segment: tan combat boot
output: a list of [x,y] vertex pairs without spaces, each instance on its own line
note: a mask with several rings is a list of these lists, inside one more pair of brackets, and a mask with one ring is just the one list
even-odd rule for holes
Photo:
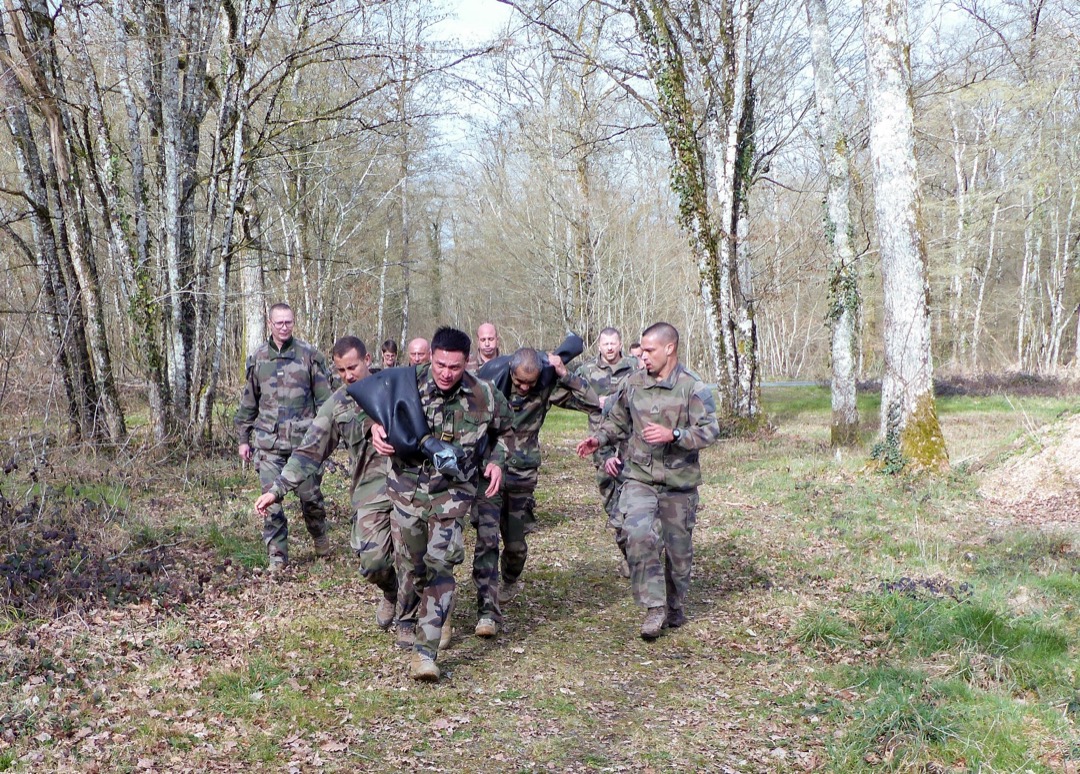
[[507,582],[500,580],[498,592],[498,600],[500,605],[508,603],[516,597],[523,585],[520,580],[512,582]]
[[647,641],[655,640],[660,634],[664,626],[666,619],[666,606],[658,606],[656,607],[650,607],[641,627],[640,634],[642,638]]
[[440,676],[440,669],[432,658],[420,652],[414,652],[410,664],[410,677],[415,680],[421,681],[432,682],[437,681]]
[[380,629],[387,630],[393,623],[396,611],[396,600],[391,600],[384,597],[377,605],[375,613],[376,624]]
[[488,617],[484,617],[479,619],[474,631],[475,635],[484,638],[491,638],[496,636],[498,632],[498,623],[492,618]]
[[325,557],[330,555],[331,548],[328,534],[324,534],[314,539],[315,553],[317,557]]

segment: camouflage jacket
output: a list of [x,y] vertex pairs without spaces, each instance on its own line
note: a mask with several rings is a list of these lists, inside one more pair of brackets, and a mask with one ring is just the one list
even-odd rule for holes
[[377,453],[367,437],[370,427],[369,419],[343,387],[334,392],[330,399],[321,407],[299,446],[294,450],[284,468],[270,489],[280,501],[286,493],[294,490],[311,475],[317,472],[338,446],[342,442],[348,451],[352,478],[350,489],[350,496],[353,509],[378,503],[388,503],[387,478],[390,468],[389,459]]
[[[639,369],[635,358],[623,357],[613,365],[606,364],[599,355],[595,358],[583,363],[577,368],[575,373],[586,380],[599,397],[604,398],[615,394],[631,373]],[[600,415],[590,415],[589,424],[590,432],[594,432],[600,424]]]
[[508,449],[507,468],[508,475],[521,471],[539,469],[541,462],[541,453],[539,441],[539,433],[550,407],[556,405],[599,416],[600,408],[598,397],[586,380],[575,374],[569,374],[546,388],[536,387],[527,394],[522,395],[512,390],[509,402],[513,415],[512,431],[506,439]]
[[[448,393],[444,393],[436,386],[429,363],[416,366],[418,393],[432,435],[462,447],[468,457],[465,473],[474,482],[487,463],[494,463],[501,468],[505,468],[507,456],[507,434],[511,432],[513,419],[509,405],[501,392],[494,389],[490,383],[479,379],[467,371],[463,373],[461,381]],[[430,474],[428,493],[444,491],[454,485],[453,481],[435,473],[427,461],[421,466],[410,465],[404,458],[392,456],[391,487],[398,494],[415,491],[421,472]]]
[[322,354],[305,342],[292,338],[279,350],[271,340],[257,349],[247,360],[245,387],[234,420],[240,444],[248,443],[257,449],[288,454],[300,444],[315,414],[332,393],[326,361]]
[[[594,434],[602,446],[626,440],[622,478],[676,490],[692,490],[700,484],[699,450],[714,443],[719,435],[712,389],[690,375],[680,364],[665,381],[659,381],[640,370],[631,375],[624,383],[618,396],[608,408],[598,430]],[[678,441],[660,444],[649,444],[641,436],[645,425],[651,422],[682,432]]]

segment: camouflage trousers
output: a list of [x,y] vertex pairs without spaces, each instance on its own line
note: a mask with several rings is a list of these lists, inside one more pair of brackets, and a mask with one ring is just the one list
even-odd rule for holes
[[619,506],[622,483],[620,479],[610,476],[604,467],[603,462],[598,457],[593,460],[597,463],[597,472],[596,479],[604,509],[608,516],[607,526],[613,530],[616,543],[622,554],[626,556],[626,537],[623,529],[624,515]]
[[[498,600],[498,589],[500,573],[503,580],[510,583],[517,581],[522,573],[528,557],[527,535],[535,530],[536,522],[534,513],[536,470],[518,476],[508,473],[505,488],[490,499],[479,492],[471,516],[471,522],[477,531],[473,561],[473,579],[477,594],[478,618],[489,617],[501,623],[503,619]],[[486,482],[482,479],[479,487],[486,487]],[[500,557],[500,537],[502,541],[502,552]]]
[[429,493],[427,474],[422,471],[413,491],[395,491],[396,480],[391,477],[389,490],[404,555],[404,577],[399,590],[399,621],[414,624],[416,650],[434,659],[437,655],[442,627],[450,611],[455,589],[454,568],[464,560],[463,523],[470,512],[475,498],[475,488],[457,484],[437,493]]
[[360,573],[366,580],[379,588],[387,600],[396,601],[399,596],[399,574],[396,570],[396,565],[402,562],[404,557],[398,523],[391,517],[394,509],[384,493],[380,493],[375,502],[357,503],[352,518],[350,544],[360,562]]
[[[325,505],[320,486],[322,477],[321,472],[310,476],[296,489],[296,493],[301,502],[301,509],[307,530],[313,539],[325,535],[327,531]],[[262,530],[262,537],[269,555],[282,557],[288,560],[288,523],[282,503],[276,503],[267,509]],[[269,490],[287,462],[288,456],[265,450],[255,450],[255,459],[263,494]]]
[[624,531],[634,599],[645,607],[667,606],[669,610],[682,610],[690,581],[693,555],[692,532],[695,525],[698,502],[697,490],[675,491],[634,481],[623,482],[619,508],[625,514]]

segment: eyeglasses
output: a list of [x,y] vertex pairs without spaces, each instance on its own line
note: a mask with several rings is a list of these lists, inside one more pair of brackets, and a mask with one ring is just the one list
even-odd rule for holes
[[294,324],[294,320],[283,320],[279,321],[269,321],[272,326],[281,328],[293,326]]

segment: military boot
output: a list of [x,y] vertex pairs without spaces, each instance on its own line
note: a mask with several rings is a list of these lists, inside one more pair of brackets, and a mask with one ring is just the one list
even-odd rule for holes
[[413,622],[399,622],[397,636],[396,647],[405,650],[412,650],[415,644],[415,634]]
[[279,575],[284,572],[288,564],[286,557],[279,554],[271,554],[268,559],[268,573],[271,575]]
[[666,619],[666,606],[657,606],[648,608],[648,613],[642,624],[640,632],[642,639],[649,641],[655,640],[660,634],[664,626]]
[[509,583],[503,580],[500,580],[498,591],[498,600],[501,605],[509,602],[515,598],[523,585],[520,580]]
[[667,628],[679,628],[686,624],[687,620],[683,607],[676,608],[668,607],[665,626]]
[[434,659],[420,652],[414,652],[410,664],[410,677],[415,680],[430,682],[438,681],[440,675],[440,670]]
[[315,553],[317,557],[325,557],[331,554],[331,548],[328,534],[324,534],[314,538],[314,543]]
[[487,617],[483,617],[479,619],[474,631],[475,635],[484,638],[491,638],[496,636],[498,632],[498,624],[493,618]]
[[377,626],[381,629],[386,630],[390,627],[394,620],[396,609],[396,600],[388,599],[384,597],[377,605],[375,613],[375,618]]

